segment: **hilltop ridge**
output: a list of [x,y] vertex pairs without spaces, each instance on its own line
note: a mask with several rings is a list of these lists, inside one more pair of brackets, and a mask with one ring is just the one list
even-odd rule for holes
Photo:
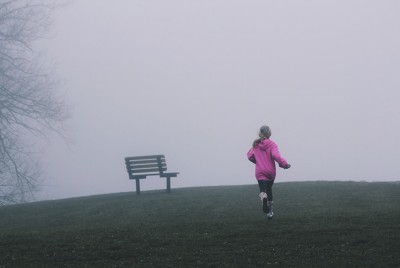
[[169,194],[159,191],[148,191],[139,196],[132,192],[37,202],[0,208],[0,267],[238,267],[263,267],[266,262],[272,265],[290,267],[329,267],[348,266],[357,267],[396,266],[399,262],[400,183],[328,182],[292,182],[274,184],[275,214],[273,221],[267,221],[261,210],[258,198],[258,189],[256,185],[183,188],[175,189]]

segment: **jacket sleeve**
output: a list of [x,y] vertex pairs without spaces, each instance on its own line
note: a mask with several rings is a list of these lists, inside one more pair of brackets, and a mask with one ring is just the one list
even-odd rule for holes
[[247,155],[248,159],[255,164],[256,162],[256,161],[253,148],[252,148],[248,151]]
[[288,164],[286,160],[281,156],[277,145],[275,144],[272,149],[271,151],[271,155],[274,161],[276,161],[279,165],[279,167],[284,168],[288,166]]

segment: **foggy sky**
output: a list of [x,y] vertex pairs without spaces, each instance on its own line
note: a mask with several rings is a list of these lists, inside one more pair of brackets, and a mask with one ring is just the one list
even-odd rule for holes
[[[134,181],[129,181],[124,164],[124,156],[166,154],[168,170],[180,172],[178,178],[172,179],[172,188],[194,186],[255,184],[254,167],[245,156],[261,125],[268,124],[272,130],[272,138],[278,145],[281,153],[293,167],[288,170],[279,169],[276,182],[312,180],[346,180],[391,181],[400,179],[399,150],[400,51],[400,1],[376,1],[364,0],[306,1],[168,0],[133,1],[77,0],[55,13],[51,39],[45,40],[41,44],[48,60],[56,63],[56,72],[63,82],[59,88],[72,110],[66,134],[73,142],[68,143],[54,136],[48,144],[41,158],[48,177],[42,190],[43,199],[129,191],[134,191]],[[165,188],[165,179],[154,177],[142,181],[142,190]]]

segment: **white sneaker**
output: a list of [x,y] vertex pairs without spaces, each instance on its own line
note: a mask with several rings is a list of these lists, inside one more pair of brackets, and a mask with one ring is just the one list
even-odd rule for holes
[[273,217],[274,213],[273,212],[269,212],[268,214],[267,212],[267,217],[270,221]]

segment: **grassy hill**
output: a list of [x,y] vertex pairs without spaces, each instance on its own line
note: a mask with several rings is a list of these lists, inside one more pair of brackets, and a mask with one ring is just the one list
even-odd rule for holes
[[159,191],[148,191],[137,197],[133,192],[50,201],[0,207],[0,267],[266,267],[400,267],[400,183],[324,182],[290,182],[274,184],[275,216],[271,222],[267,220],[261,210],[258,198],[258,189],[257,185],[241,186],[206,187],[175,189],[169,194]]

